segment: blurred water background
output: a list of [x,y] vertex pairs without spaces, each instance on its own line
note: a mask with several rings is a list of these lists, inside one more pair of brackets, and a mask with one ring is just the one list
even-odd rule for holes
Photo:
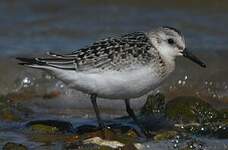
[[[60,96],[51,100],[44,99],[39,97],[32,98],[22,104],[47,117],[49,114],[59,115],[64,118],[66,114],[87,117],[90,112],[93,117],[93,111],[87,95],[81,93],[67,88],[63,83],[52,76],[44,72],[26,68],[17,65],[16,56],[38,56],[45,55],[45,51],[53,51],[63,53],[69,52],[90,44],[96,40],[111,36],[115,36],[126,33],[137,31],[147,31],[154,27],[163,26],[171,26],[176,28],[184,34],[187,46],[207,64],[208,68],[204,69],[183,58],[177,58],[177,69],[167,81],[153,93],[161,92],[165,94],[168,99],[181,95],[192,95],[201,97],[218,108],[227,108],[228,98],[228,70],[227,66],[228,62],[228,1],[224,0],[212,1],[214,0],[195,0],[189,1],[175,0],[171,1],[159,0],[145,0],[139,1],[133,0],[117,1],[107,0],[71,0],[67,1],[61,0],[2,0],[0,3],[0,94],[5,95],[26,90],[30,92],[34,92],[38,95],[43,95],[53,92],[59,92]],[[103,109],[103,115],[107,117],[114,117],[124,114],[124,107],[122,101],[102,101],[97,101]],[[141,97],[139,101],[133,101],[133,107],[138,110],[145,101],[145,97]],[[43,118],[39,113],[38,117]]]
[[194,52],[205,61],[207,65],[207,69],[203,69],[188,61],[178,57],[176,71],[170,79],[165,84],[169,86],[178,82],[182,85],[181,80],[187,80],[186,83],[195,86],[203,86],[207,88],[215,87],[214,91],[210,91],[213,97],[220,98],[227,95],[227,81],[228,72],[227,65],[228,29],[228,22],[227,18],[228,8],[227,1],[208,1],[204,0],[182,1],[178,0],[172,1],[151,1],[147,0],[143,1],[99,1],[89,0],[85,1],[39,0],[28,0],[18,1],[10,0],[10,1],[0,1],[0,43],[1,59],[0,67],[1,71],[0,76],[0,93],[5,94],[21,87],[15,87],[15,81],[24,79],[27,74],[36,78],[39,74],[37,71],[18,66],[14,59],[17,56],[36,56],[45,55],[45,51],[69,52],[90,44],[96,40],[111,36],[115,36],[126,33],[137,31],[147,31],[154,27],[166,25],[174,27],[180,30],[185,36],[187,47]]

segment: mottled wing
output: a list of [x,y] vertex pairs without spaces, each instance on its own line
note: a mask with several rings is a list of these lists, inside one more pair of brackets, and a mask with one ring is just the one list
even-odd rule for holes
[[155,49],[148,38],[145,33],[141,32],[134,32],[136,33],[127,34],[122,36],[118,38],[109,38],[98,41],[87,47],[80,49],[69,54],[61,55],[62,54],[49,53],[49,55],[53,57],[49,58],[37,58],[37,61],[39,61],[49,65],[50,66],[62,69],[81,71],[110,70],[121,70],[128,69],[137,65],[143,65],[147,64],[156,57]]

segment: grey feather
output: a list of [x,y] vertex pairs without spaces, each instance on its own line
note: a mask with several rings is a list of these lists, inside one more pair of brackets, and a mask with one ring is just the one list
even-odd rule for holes
[[149,64],[152,60],[157,58],[158,52],[153,46],[150,40],[146,34],[142,32],[133,32],[135,33],[128,34],[115,38],[107,38],[96,42],[91,45],[84,48],[79,49],[68,54],[59,54],[50,52],[47,54],[51,57],[45,58],[36,58],[37,62],[45,62],[45,64],[54,67],[62,69],[70,69],[78,71],[97,70],[101,71],[104,70],[122,70],[131,68],[131,66]]

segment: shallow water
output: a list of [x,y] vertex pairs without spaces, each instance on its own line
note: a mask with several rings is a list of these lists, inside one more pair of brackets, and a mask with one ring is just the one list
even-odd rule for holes
[[[228,2],[224,0],[220,1],[204,0],[200,1],[194,0],[189,2],[177,0],[171,2],[163,1],[151,1],[147,0],[139,2],[137,1],[96,1],[92,0],[82,1],[41,0],[41,1],[32,0],[14,1],[0,1],[0,71],[0,94],[3,95],[14,92],[19,92],[23,89],[29,88],[39,95],[43,95],[52,91],[60,91],[61,96],[53,99],[44,99],[41,97],[36,98],[32,97],[22,101],[23,106],[31,109],[36,113],[30,118],[25,118],[24,122],[33,119],[59,118],[68,120],[75,125],[88,122],[94,124],[95,120],[89,121],[94,115],[87,95],[69,89],[62,83],[44,72],[25,68],[17,65],[13,57],[20,56],[26,56],[30,55],[35,56],[45,55],[46,51],[68,52],[79,48],[89,44],[94,41],[106,37],[136,31],[147,31],[154,27],[163,25],[177,27],[185,36],[187,46],[197,55],[205,61],[208,67],[203,69],[189,61],[182,58],[177,58],[177,69],[165,83],[153,93],[160,91],[165,94],[168,100],[179,95],[193,95],[198,96],[209,102],[218,109],[227,108],[228,98],[228,70],[226,64],[228,64],[228,27],[228,22],[227,18],[228,12]],[[109,101],[101,100],[97,103],[102,107],[102,115],[107,119],[126,115],[122,101]],[[25,135],[19,131],[5,131],[5,122],[0,122],[0,124],[3,128],[0,133],[5,136],[0,139],[0,143],[4,144],[7,141],[16,141],[38,148],[40,144],[23,140]],[[141,108],[145,101],[145,96],[131,102],[133,106],[137,111]],[[9,123],[10,129],[14,129],[17,123]],[[17,141],[19,135],[22,137],[20,141]],[[228,141],[218,141],[225,144]],[[154,147],[158,146],[151,142]],[[208,143],[215,142],[208,140]]]

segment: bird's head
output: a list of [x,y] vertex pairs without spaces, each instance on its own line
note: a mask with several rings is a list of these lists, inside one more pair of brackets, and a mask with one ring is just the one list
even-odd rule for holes
[[206,67],[206,65],[199,59],[188,50],[187,49],[186,47],[184,38],[180,31],[174,28],[165,26],[166,27],[161,27],[149,32],[149,36],[153,44],[162,56],[165,56],[163,57],[172,61],[177,57],[175,56],[183,56],[191,60],[196,63],[202,67]]

